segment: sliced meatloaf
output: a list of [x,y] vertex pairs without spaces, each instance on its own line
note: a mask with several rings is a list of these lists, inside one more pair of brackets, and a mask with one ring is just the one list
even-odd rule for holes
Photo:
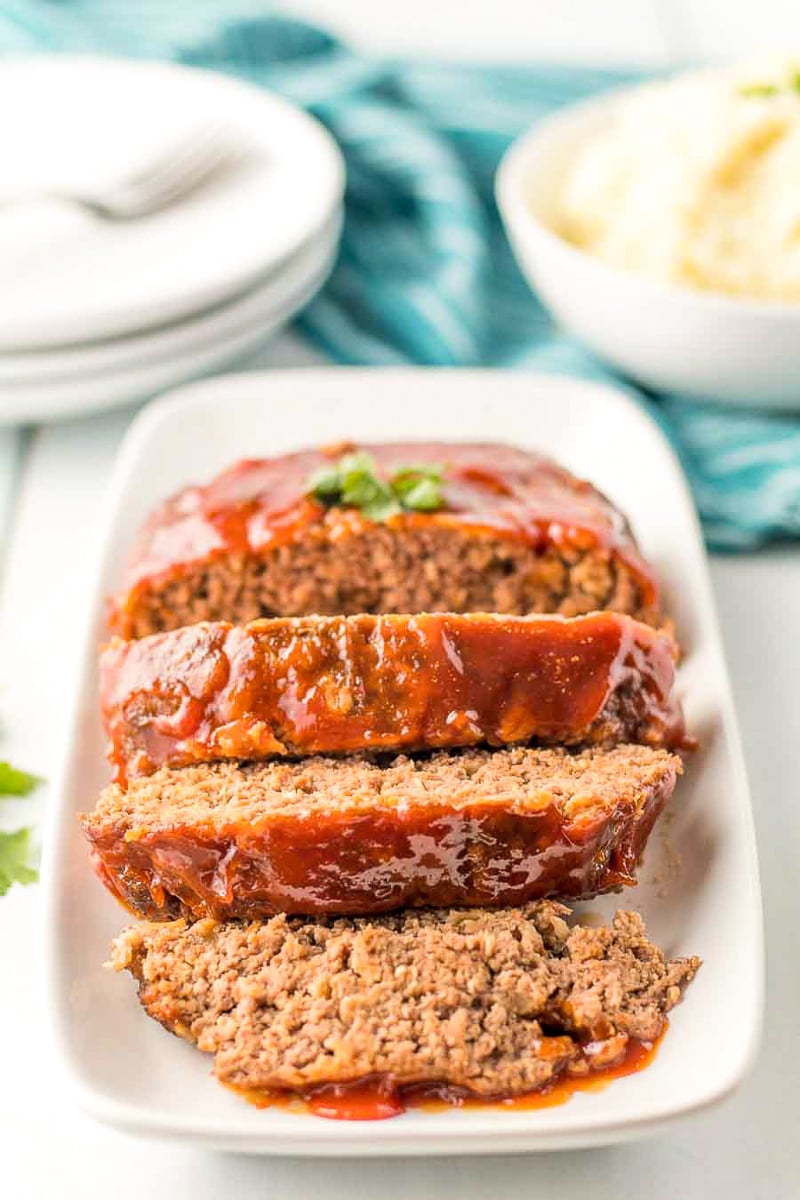
[[628,741],[675,746],[684,737],[680,706],[672,695],[675,646],[670,638],[622,614],[602,613],[575,618],[437,614],[266,619],[239,628],[226,623],[205,623],[131,642],[118,639],[104,652],[101,664],[102,710],[118,781],[159,768],[231,758],[262,760],[274,756],[520,743],[609,744]]
[[546,901],[523,909],[402,913],[395,917],[310,923],[278,916],[266,922],[217,924],[211,919],[188,925],[182,921],[129,928],[114,942],[112,964],[135,975],[145,1011],[172,1032],[215,1055],[215,1073],[222,1082],[245,1089],[300,1091],[372,1077],[388,1077],[396,1088],[426,1082],[445,1083],[485,1097],[515,1095],[535,1090],[565,1071],[608,1065],[624,1053],[628,1039],[655,1040],[665,1028],[665,1014],[676,1004],[701,964],[696,957],[669,961],[647,938],[639,915],[619,912],[610,927],[568,929],[564,907]]
[[111,605],[111,628],[124,637],[136,637],[205,620],[245,622],[264,616],[439,611],[559,612],[569,616],[602,608],[626,612],[650,623],[659,623],[658,589],[653,572],[641,558],[627,521],[600,492],[542,456],[506,446],[414,443],[365,447],[383,478],[410,463],[442,465],[441,505],[433,512],[403,511],[376,522],[358,508],[327,504],[310,493],[313,474],[356,446],[340,446],[239,463],[206,486],[188,488],[169,500],[148,519],[132,557],[123,589]]
[[215,763],[160,771],[132,781],[127,791],[113,784],[102,795],[96,810],[81,817],[96,869],[110,890],[132,911],[150,919],[211,916],[221,919],[258,917],[275,912],[369,914],[409,906],[516,904],[548,896],[580,897],[633,884],[636,864],[656,819],[671,794],[682,764],[676,755],[648,747],[625,745],[609,750],[517,749],[458,751],[378,762],[364,756],[341,759],[319,757],[257,764]]

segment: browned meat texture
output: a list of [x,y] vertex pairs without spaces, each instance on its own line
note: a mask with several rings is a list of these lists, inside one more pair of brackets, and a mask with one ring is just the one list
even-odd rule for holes
[[556,612],[569,616],[600,609],[623,611],[652,624],[660,624],[658,587],[654,572],[641,557],[626,518],[597,489],[540,455],[505,445],[418,444],[366,446],[383,476],[408,463],[436,463],[444,468],[441,510],[396,514],[380,524],[366,518],[358,508],[325,506],[307,494],[311,476],[349,447],[342,446],[238,463],[205,486],[188,488],[165,502],[146,522],[128,569],[125,587],[112,604],[111,625],[123,637],[136,637],[205,620],[222,619],[242,623],[262,617],[432,611],[497,611],[515,614]]
[[133,911],[154,920],[183,915],[248,918],[273,913],[375,913],[405,906],[515,904],[547,896],[582,897],[635,882],[635,868],[652,827],[672,792],[681,764],[677,755],[643,746],[624,745],[608,750],[516,749],[455,751],[386,760],[360,756],[246,764],[227,762],[161,770],[132,781],[127,791],[114,784],[104,792],[95,811],[81,817],[97,871],[110,890]]
[[398,528],[375,526],[337,541],[312,538],[283,545],[261,556],[231,555],[192,565],[170,576],[148,581],[123,601],[129,610],[118,609],[112,625],[124,637],[138,637],[207,620],[225,619],[243,623],[262,617],[429,611],[580,614],[607,609],[630,614],[652,625],[662,623],[657,608],[645,599],[640,584],[627,566],[605,549],[550,548],[540,552],[522,542],[492,534],[445,528]]
[[116,779],[151,772],[161,765],[177,766],[229,758],[260,760],[276,756],[379,750],[390,751],[535,742],[608,745],[623,741],[674,746],[683,738],[682,713],[673,692],[675,646],[670,638],[622,614],[602,613],[576,617],[426,614],[260,620],[240,628],[223,622],[202,624],[129,642],[118,639],[104,652],[101,665],[102,707]]
[[397,1085],[427,1082],[445,1083],[482,1096],[516,1095],[541,1087],[563,1071],[605,1064],[622,1055],[628,1038],[655,1039],[700,964],[696,957],[669,961],[648,939],[638,914],[619,912],[610,927],[568,929],[564,907],[545,901],[522,909],[403,913],[392,917],[307,923],[280,915],[266,922],[218,924],[210,920],[139,926],[127,929],[114,943],[112,963],[134,974],[145,1011],[172,1032],[215,1055],[215,1072],[220,1081],[244,1088],[306,1090],[317,1086],[385,1075]]

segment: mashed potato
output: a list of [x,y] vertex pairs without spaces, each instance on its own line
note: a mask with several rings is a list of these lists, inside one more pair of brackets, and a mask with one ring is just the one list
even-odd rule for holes
[[582,146],[567,174],[556,220],[560,235],[611,265],[655,280],[750,297],[800,303],[800,59],[796,64],[773,66],[761,70],[709,72],[642,87],[622,100],[609,126]]

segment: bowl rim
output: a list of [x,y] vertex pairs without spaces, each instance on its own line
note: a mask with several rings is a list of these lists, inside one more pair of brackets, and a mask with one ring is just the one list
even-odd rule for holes
[[699,312],[732,317],[786,323],[800,323],[800,301],[794,302],[750,298],[719,291],[696,289],[684,284],[659,281],[611,265],[566,240],[548,225],[525,199],[523,193],[523,171],[536,155],[547,155],[566,133],[614,108],[627,97],[659,81],[655,79],[613,87],[594,96],[566,105],[537,120],[514,139],[501,158],[495,174],[494,190],[496,203],[515,253],[518,240],[525,236],[532,238],[580,269],[594,274],[598,279],[645,292],[656,301],[694,305]]

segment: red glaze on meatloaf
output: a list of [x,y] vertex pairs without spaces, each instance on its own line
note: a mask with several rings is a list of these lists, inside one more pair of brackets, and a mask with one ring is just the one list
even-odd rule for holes
[[[371,612],[476,611],[581,613],[606,608],[630,613],[650,623],[660,624],[658,590],[653,572],[641,558],[626,519],[600,492],[543,456],[504,445],[409,444],[357,446],[346,445],[239,463],[205,486],[187,488],[155,511],[145,525],[131,561],[123,590],[111,605],[111,626],[122,637],[136,637],[204,620],[224,619],[241,623],[258,617]],[[443,508],[432,512],[402,512],[376,524],[354,507],[326,507],[308,494],[311,475],[347,450],[367,449],[384,477],[409,464],[439,463],[444,467]]]
[[679,746],[684,735],[680,706],[672,694],[675,646],[670,637],[619,613],[598,613],[583,617],[434,614],[303,618],[261,620],[242,627],[225,623],[201,624],[131,642],[118,639],[103,653],[101,668],[102,709],[116,781],[170,767],[229,758],[261,760],[277,756],[529,743],[609,745],[624,741]]
[[624,745],[609,750],[515,749],[452,751],[379,763],[363,756],[243,764],[228,762],[169,769],[132,781],[128,789],[107,787],[94,811],[81,817],[99,878],[132,911],[149,919],[212,916],[220,920],[257,917],[276,912],[303,914],[370,914],[409,906],[512,905],[550,896],[583,897],[635,883],[635,867],[656,819],[672,793],[681,765],[679,757],[651,747]]

